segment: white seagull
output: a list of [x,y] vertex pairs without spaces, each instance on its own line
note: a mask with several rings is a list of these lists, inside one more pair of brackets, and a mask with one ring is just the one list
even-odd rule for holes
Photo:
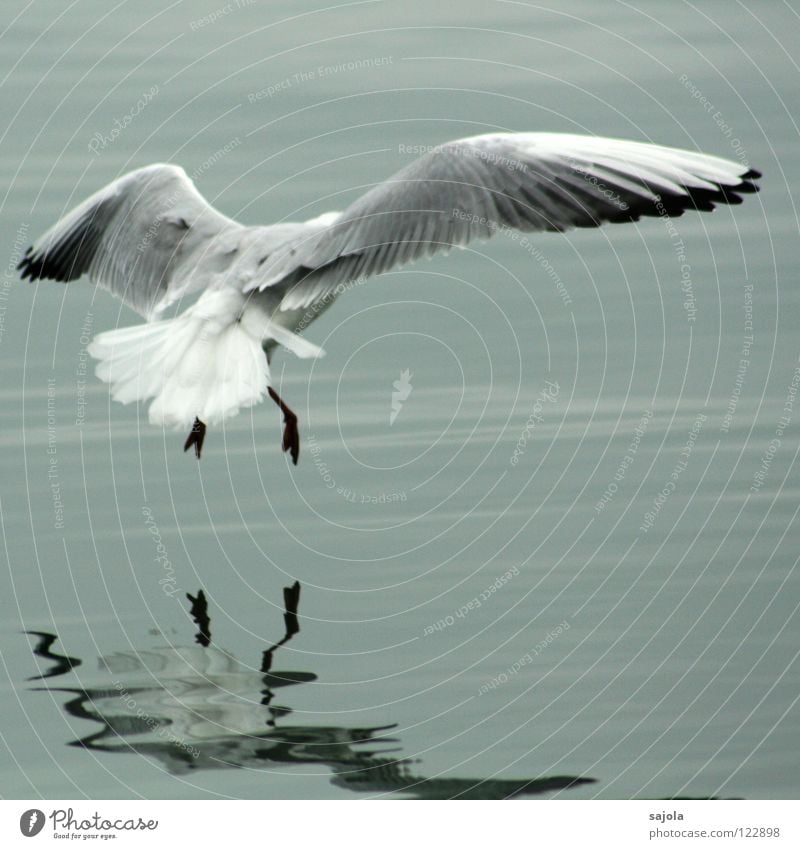
[[[653,216],[679,216],[687,209],[711,211],[717,203],[741,203],[741,194],[756,191],[759,173],[741,163],[711,155],[640,142],[567,134],[533,133],[494,133],[443,143],[363,195],[342,212],[332,212],[304,222],[247,227],[225,216],[206,202],[182,168],[172,164],[154,164],[128,173],[94,194],[55,224],[29,249],[19,265],[23,279],[69,282],[85,275],[144,316],[146,323],[99,334],[88,350],[99,362],[96,376],[111,384],[114,398],[123,403],[151,399],[149,417],[152,424],[191,429],[183,450],[193,447],[199,459],[207,424],[217,424],[270,395],[284,415],[283,448],[296,464],[299,452],[297,417],[270,384],[270,356],[279,344],[301,357],[320,357],[322,349],[298,335],[353,281],[380,274],[415,259],[492,236],[497,230],[561,231]],[[170,303],[202,291],[196,303],[169,320],[159,316]]]

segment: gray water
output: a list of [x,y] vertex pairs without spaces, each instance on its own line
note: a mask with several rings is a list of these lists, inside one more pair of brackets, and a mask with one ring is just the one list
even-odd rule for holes
[[[7,798],[501,796],[524,792],[566,798],[798,796],[798,402],[798,220],[792,195],[800,172],[796,118],[800,32],[796,4],[520,2],[412,3],[267,3],[53,2],[15,3],[2,38],[2,283],[0,309],[3,576],[0,793]],[[303,444],[297,468],[280,452],[278,411],[261,405],[209,433],[202,463],[182,452],[183,435],[149,426],[145,410],[113,404],[85,356],[89,336],[140,319],[90,283],[22,285],[12,270],[22,250],[70,206],[128,169],[158,161],[179,162],[220,210],[249,224],[302,219],[342,206],[410,161],[415,147],[498,129],[584,132],[657,141],[740,159],[763,171],[762,191],[734,209],[518,241],[502,236],[354,287],[306,332],[328,355],[314,363],[279,354],[273,371],[301,420]],[[299,634],[285,628],[283,589],[300,582]],[[391,423],[394,382],[407,384]]]

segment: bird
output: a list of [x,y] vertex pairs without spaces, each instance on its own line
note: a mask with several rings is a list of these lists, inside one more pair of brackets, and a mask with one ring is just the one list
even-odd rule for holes
[[[183,447],[200,458],[208,425],[216,425],[269,396],[283,414],[282,448],[296,465],[300,448],[298,418],[270,382],[270,361],[278,345],[303,358],[321,357],[324,350],[300,334],[353,284],[416,260],[507,231],[554,233],[650,217],[670,219],[690,210],[711,211],[719,204],[741,204],[743,195],[757,191],[761,174],[742,161],[641,141],[575,134],[538,132],[493,132],[445,142],[428,149],[388,179],[375,184],[342,211],[326,213],[306,221],[251,227],[229,218],[206,201],[181,166],[167,163],[150,164],[119,177],[66,214],[27,249],[18,266],[22,279],[67,282],[86,276],[140,314],[146,322],[102,332],[93,339],[87,351],[97,361],[96,376],[111,385],[112,398],[123,403],[150,401],[149,420],[154,425],[190,430]],[[190,305],[170,318],[163,316],[168,307],[200,294]]]

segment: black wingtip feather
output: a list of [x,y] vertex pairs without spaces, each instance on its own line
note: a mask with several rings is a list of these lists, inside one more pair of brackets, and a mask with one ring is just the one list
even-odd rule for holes
[[16,268],[21,274],[21,279],[26,279],[29,275],[30,256],[32,251],[32,246],[29,246],[22,258],[17,265]]
[[609,219],[615,222],[636,220],[641,216],[660,216],[665,214],[671,217],[680,217],[688,210],[706,212],[710,212],[716,209],[717,205],[738,205],[744,202],[741,194],[751,194],[759,191],[761,187],[750,181],[759,178],[761,173],[750,169],[743,177],[741,182],[734,186],[717,185],[714,189],[699,189],[686,186],[681,187],[687,194],[670,194],[661,192],[656,203],[635,204],[629,211]]
[[[562,195],[553,199],[562,205],[565,195],[573,204],[570,225],[582,228],[591,228],[600,225],[604,222],[617,223],[636,221],[646,217],[680,217],[687,211],[711,212],[719,205],[738,205],[744,202],[742,195],[759,191],[759,186],[752,182],[761,176],[760,172],[750,168],[739,178],[740,182],[731,186],[715,184],[710,188],[699,188],[682,185],[674,192],[642,180],[643,185],[651,194],[651,198],[632,193],[623,193],[616,198],[604,198],[571,181],[557,185]],[[606,170],[626,179],[626,173],[608,166]],[[521,193],[531,205],[536,206],[536,198],[528,196],[522,188]],[[558,230],[558,226],[545,226],[545,229]]]
[[[29,279],[32,283],[49,276],[47,269],[48,265],[47,258],[33,253],[33,245],[27,249],[23,258],[18,264],[17,269],[21,271],[21,280]],[[51,279],[60,279],[54,277]]]
[[29,247],[18,266],[22,279],[29,279],[35,281],[46,279],[62,282],[68,282],[78,279],[89,270],[102,236],[103,224],[117,199],[111,199],[97,204],[78,219],[55,242],[51,242],[46,250],[35,250],[33,246]]
[[[761,172],[754,169],[749,169],[740,176],[740,182],[732,186],[725,186],[718,184],[709,189],[681,186],[681,193],[671,193],[654,186],[647,186],[657,197],[656,201],[626,196],[625,201],[630,205],[619,213],[606,216],[605,220],[616,223],[637,220],[641,217],[656,217],[667,215],[672,218],[679,217],[687,210],[706,212],[713,211],[718,204],[727,205],[737,205],[743,202],[741,195],[759,192],[759,186],[752,181],[761,178]],[[625,173],[619,172],[621,177],[625,177]],[[612,172],[618,170],[609,168]]]
[[66,282],[70,279],[63,268],[49,255],[32,254],[29,247],[28,252],[18,266],[21,271],[21,280],[29,279],[32,283],[42,279],[48,279],[60,282]]

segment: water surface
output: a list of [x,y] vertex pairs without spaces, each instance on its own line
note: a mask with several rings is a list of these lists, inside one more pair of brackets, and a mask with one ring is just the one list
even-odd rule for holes
[[[795,120],[797,13],[790,3],[707,4],[465,3],[454,12],[429,3],[248,3],[103,3],[21,5],[3,36],[3,269],[0,336],[3,556],[1,793],[7,797],[331,797],[543,794],[568,797],[796,797],[798,578],[798,325],[797,218],[791,193],[800,172]],[[306,332],[329,353],[313,364],[280,354],[274,362],[282,393],[300,414],[304,442],[296,469],[279,450],[280,419],[274,407],[259,406],[209,434],[201,464],[181,452],[182,436],[151,427],[144,410],[112,404],[85,357],[90,335],[138,318],[89,284],[27,286],[12,271],[21,251],[70,205],[130,168],[158,161],[180,162],[219,209],[250,224],[304,218],[337,208],[411,160],[419,146],[495,129],[569,131],[655,140],[745,160],[765,172],[762,193],[714,214],[535,238],[531,247],[503,236],[356,286]],[[283,587],[302,584],[298,632],[278,648],[266,672],[263,657],[285,635]],[[189,610],[203,590],[213,639],[198,644]],[[393,408],[394,383],[405,379],[411,391]]]

